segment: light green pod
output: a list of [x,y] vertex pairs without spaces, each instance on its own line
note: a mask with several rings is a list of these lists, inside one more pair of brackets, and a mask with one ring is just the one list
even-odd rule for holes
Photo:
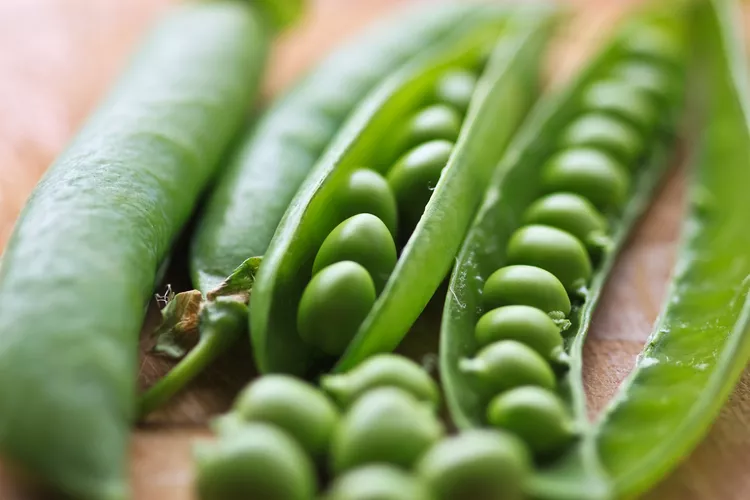
[[195,448],[197,478],[195,483],[200,500],[245,500],[249,498],[272,500],[313,500],[316,490],[316,478],[312,462],[297,442],[276,427],[267,424],[253,423],[239,429],[230,436],[224,436],[214,443],[202,443]]
[[331,451],[332,469],[336,474],[365,464],[386,463],[408,469],[418,460],[427,449],[440,439],[444,431],[442,426],[434,414],[431,407],[420,402],[408,393],[394,387],[385,387],[372,390],[356,401],[345,415],[334,436]]
[[563,449],[571,442],[575,434],[571,418],[561,399],[553,392],[537,387],[527,386],[513,389],[493,398],[488,407],[487,414],[487,420],[492,426],[506,430],[521,438],[529,447],[534,455],[538,457],[551,457]]
[[436,383],[428,373],[418,364],[412,360],[400,355],[387,353],[374,356],[366,360],[347,373],[322,376],[320,385],[327,392],[343,407],[347,407],[368,391],[378,387],[396,387],[407,392],[417,399],[430,404],[435,408],[440,404],[440,393]]
[[462,114],[466,113],[477,84],[477,76],[469,71],[465,70],[453,70],[444,74],[436,83],[435,97],[438,102],[450,105]]
[[318,251],[313,266],[313,275],[332,264],[343,261],[352,261],[358,263],[368,271],[375,285],[376,292],[380,292],[385,284],[397,261],[397,252],[394,240],[386,225],[377,216],[367,213],[361,213],[353,216],[340,223],[326,238]]
[[445,140],[436,140],[424,143],[411,150],[399,159],[387,174],[387,179],[397,201],[398,208],[402,223],[409,229],[414,228],[421,217],[428,202],[453,149],[453,143]]
[[452,107],[445,104],[434,104],[423,109],[416,113],[408,123],[406,131],[405,144],[405,148],[411,148],[424,142],[432,140],[443,139],[454,143],[458,137],[460,131],[462,119],[461,115]]
[[625,167],[602,152],[593,149],[583,148],[578,148],[561,152],[550,159],[544,166],[542,172],[542,186],[548,192],[570,192],[578,194],[588,199],[598,208],[603,210],[622,207],[627,198],[630,182],[629,175]]
[[531,348],[548,360],[558,360],[562,351],[563,340],[559,328],[551,318],[543,311],[537,308],[524,305],[511,305],[494,309],[484,314],[477,323],[475,330],[475,338],[480,346],[485,346],[494,342],[504,340],[515,340]]
[[329,491],[324,500],[433,500],[422,480],[394,466],[383,464],[374,464],[352,470],[335,479]]
[[658,102],[664,102],[674,90],[675,84],[670,77],[670,74],[662,67],[648,61],[635,59],[624,61],[616,65],[612,70],[612,77],[617,80],[626,81],[629,85],[638,89],[652,96]]
[[659,119],[658,108],[648,95],[635,86],[631,86],[626,80],[602,80],[592,85],[582,94],[582,105],[586,111],[601,112],[613,115],[629,122],[637,128],[645,138],[653,132],[655,126]]
[[586,244],[590,244],[595,240],[603,238],[606,233],[607,224],[604,218],[588,199],[573,193],[558,192],[542,197],[536,201],[525,211],[523,219],[524,224],[540,224],[555,227],[571,234]]
[[459,368],[464,372],[473,376],[482,391],[489,395],[495,395],[516,387],[528,385],[537,386],[552,390],[556,387],[555,375],[549,363],[533,349],[515,340],[503,340],[491,344],[481,349],[475,358],[465,358],[460,361]]
[[320,390],[306,382],[287,375],[268,375],[258,379],[241,392],[234,404],[233,411],[241,420],[264,422],[275,425],[297,440],[310,455],[320,458],[327,452],[332,434],[339,421],[339,413],[332,401]]
[[582,242],[569,233],[553,227],[541,225],[529,225],[518,229],[511,237],[508,244],[507,255],[509,263],[537,266],[550,272],[560,280],[569,293],[574,293],[587,283],[592,273],[592,268],[589,256]]
[[306,342],[317,347],[327,354],[340,355],[345,349],[375,302],[376,290],[372,279],[366,269],[353,261],[342,261],[326,267],[315,275],[304,290],[298,309],[297,324],[300,337]]
[[524,498],[523,489],[524,484],[531,471],[531,461],[528,451],[520,440],[510,434],[493,430],[470,430],[443,440],[428,451],[417,466],[417,473],[427,484],[434,498],[438,500],[520,500]]
[[599,150],[613,155],[626,165],[634,167],[634,163],[643,152],[644,148],[644,142],[638,130],[629,123],[615,117],[600,113],[589,113],[582,116],[570,124],[562,133],[561,145],[565,148],[573,148],[586,147]]
[[337,198],[342,220],[361,213],[367,213],[375,215],[386,225],[393,236],[397,235],[398,212],[396,199],[386,179],[376,171],[364,168],[353,171],[348,177]]
[[571,307],[570,300],[564,286],[557,277],[548,271],[539,267],[523,265],[512,265],[497,269],[487,280],[483,289],[483,302],[486,311],[503,306],[516,305],[525,305],[540,309],[548,313],[561,312],[564,317],[570,313]]

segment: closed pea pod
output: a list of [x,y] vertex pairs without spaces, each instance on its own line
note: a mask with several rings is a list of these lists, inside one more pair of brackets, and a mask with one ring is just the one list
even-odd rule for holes
[[325,496],[325,500],[433,500],[422,480],[394,466],[382,464],[374,464],[361,467],[350,471],[335,479],[329,490]]
[[561,192],[548,195],[540,198],[527,208],[522,220],[526,224],[537,224],[555,227],[565,231],[571,234],[587,245],[602,243],[606,238],[607,223],[605,219],[587,199],[577,194]]
[[523,265],[512,265],[498,269],[487,279],[482,292],[485,310],[490,310],[501,306],[516,305],[524,305],[534,307],[549,313],[558,312],[565,316],[570,313],[571,303],[564,286],[557,277],[548,271],[539,267]]
[[515,340],[528,346],[547,359],[558,360],[562,352],[562,339],[559,328],[551,318],[543,311],[533,307],[521,305],[510,305],[491,310],[483,315],[477,323],[475,331],[476,340],[481,347],[500,340]]
[[629,166],[643,151],[644,141],[638,130],[628,123],[620,119],[600,113],[588,113],[579,118],[568,126],[562,134],[561,146],[573,148],[580,147],[588,147],[598,149],[613,155]]

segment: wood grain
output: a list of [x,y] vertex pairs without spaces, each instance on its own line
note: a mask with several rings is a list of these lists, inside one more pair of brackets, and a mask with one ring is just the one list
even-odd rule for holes
[[[62,149],[126,63],[127,56],[146,28],[170,4],[169,0],[5,0],[0,3],[0,135],[0,248],[4,245],[22,205],[41,174]],[[617,265],[595,318],[586,351],[586,386],[590,396],[592,416],[601,409],[630,370],[659,311],[677,246],[684,198],[684,178],[677,168],[661,189],[658,199],[634,234]],[[131,477],[136,500],[186,500],[191,498],[191,440],[209,435],[203,425],[208,417],[227,408],[239,387],[252,375],[249,353],[239,348],[204,376],[167,408],[133,433]],[[737,500],[750,498],[750,476],[743,465],[750,456],[750,377],[747,373],[705,440],[679,468],[645,498],[652,500]],[[352,35],[371,20],[411,0],[319,0],[314,3],[304,23],[277,43],[264,91],[266,98],[277,94],[330,49]],[[549,57],[550,79],[553,85],[563,82],[593,48],[619,14],[636,1],[570,0],[575,13]],[[52,498],[46,493],[28,490],[18,476],[0,467],[0,499],[25,500]],[[145,385],[170,367],[164,360],[144,356],[139,380]],[[402,349],[407,350],[424,335],[413,335]],[[430,334],[429,324],[420,322],[417,329]]]

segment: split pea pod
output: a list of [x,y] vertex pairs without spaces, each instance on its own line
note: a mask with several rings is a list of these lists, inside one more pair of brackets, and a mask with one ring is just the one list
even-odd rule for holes
[[[535,458],[536,470],[525,487],[533,498],[609,499],[613,488],[595,451],[592,428],[588,422],[582,376],[582,347],[601,289],[626,236],[647,205],[661,176],[669,165],[669,154],[681,111],[686,53],[687,17],[679,6],[673,12],[647,11],[627,19],[610,42],[565,89],[539,104],[496,169],[479,211],[458,254],[447,294],[441,327],[440,368],[448,409],[458,428],[496,427],[520,437]],[[647,63],[664,83],[653,95],[620,74],[620,66]],[[630,41],[655,32],[672,41],[679,50],[666,54],[632,49]]]
[[[488,175],[532,100],[536,86],[539,56],[550,31],[554,10],[538,5],[530,11],[521,8],[514,16],[501,15],[492,7],[484,6],[482,20],[471,32],[455,33],[435,43],[431,49],[394,74],[367,97],[343,127],[299,191],[282,220],[262,263],[254,287],[250,318],[255,359],[261,372],[286,372],[309,376],[332,368],[344,372],[375,353],[392,351],[412,325],[446,274],[472,216]],[[364,266],[365,251],[312,273],[319,250],[340,230],[336,227],[364,213],[375,215],[392,238],[401,251],[382,288]],[[369,187],[352,197],[352,179],[364,173],[370,178]],[[357,206],[361,214],[351,214],[352,206]],[[389,217],[396,205],[396,221]]]
[[138,335],[148,300],[153,292],[157,271],[215,169],[223,152],[240,125],[257,88],[266,57],[271,30],[266,21],[282,4],[218,1],[178,7],[159,23],[117,86],[43,178],[25,206],[4,255],[0,279],[0,390],[3,410],[0,414],[0,452],[72,497],[87,500],[121,500],[129,497],[126,479],[126,451],[135,409]]

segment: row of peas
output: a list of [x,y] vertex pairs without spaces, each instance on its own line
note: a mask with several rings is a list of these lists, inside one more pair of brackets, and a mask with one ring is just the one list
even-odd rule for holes
[[521,491],[522,479],[528,473],[530,460],[522,443],[511,435],[494,431],[475,431],[447,438],[436,414],[439,403],[439,391],[435,382],[419,365],[401,356],[385,354],[370,358],[349,373],[324,377],[320,389],[299,379],[283,375],[267,375],[248,386],[238,398],[231,413],[221,417],[215,425],[219,441],[197,448],[198,492],[201,500],[228,500],[254,498],[269,500],[307,500],[317,496],[319,472],[330,477],[331,483],[324,495],[327,500],[460,500],[481,487],[485,498],[512,498]]
[[349,343],[385,285],[397,262],[396,240],[400,226],[410,232],[415,227],[450,156],[478,79],[473,72],[463,69],[447,71],[437,80],[430,103],[410,117],[395,140],[399,151],[406,151],[383,176],[373,169],[358,169],[351,173],[343,186],[340,201],[343,220],[325,239],[315,257],[311,279],[304,291],[298,308],[297,327],[302,339],[332,356],[340,355]]
[[[647,149],[647,141],[655,136],[674,89],[673,65],[680,60],[681,48],[676,42],[662,43],[668,35],[650,33],[661,43],[632,46],[609,70],[608,74],[584,89],[581,98],[583,113],[562,130],[559,143],[562,148],[541,167],[541,184],[547,194],[531,204],[522,217],[523,226],[511,236],[507,249],[508,266],[498,269],[486,281],[483,291],[484,314],[475,325],[475,338],[481,348],[475,358],[462,360],[461,369],[474,377],[489,401],[485,418],[491,426],[509,431],[521,438],[535,457],[542,460],[555,456],[576,436],[574,426],[565,405],[556,393],[556,371],[565,364],[561,328],[572,309],[571,302],[585,298],[587,284],[592,274],[592,264],[606,247],[608,222],[604,214],[615,217],[629,195],[631,176]],[[658,47],[658,52],[649,52],[649,47]]]

